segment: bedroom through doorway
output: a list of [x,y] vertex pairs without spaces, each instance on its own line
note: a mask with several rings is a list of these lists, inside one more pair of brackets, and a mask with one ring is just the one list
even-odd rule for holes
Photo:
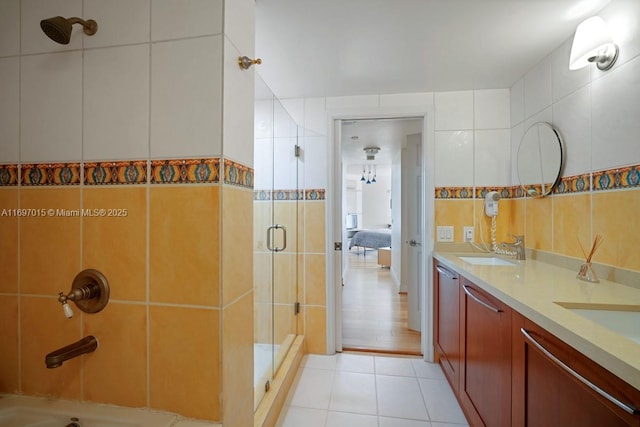
[[422,277],[417,273],[421,269],[414,263],[419,262],[421,250],[414,237],[421,233],[417,228],[424,224],[423,215],[416,219],[417,201],[415,195],[421,192],[419,171],[422,166],[416,162],[421,156],[423,118],[385,118],[375,119],[342,120],[341,131],[342,187],[343,191],[342,210],[345,220],[343,251],[342,324],[342,349],[416,355],[421,355],[420,315],[418,310]]

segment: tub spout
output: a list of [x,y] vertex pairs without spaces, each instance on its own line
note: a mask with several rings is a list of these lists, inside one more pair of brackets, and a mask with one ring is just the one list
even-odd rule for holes
[[62,365],[64,361],[68,360],[86,353],[94,352],[98,345],[98,340],[93,336],[87,336],[78,341],[47,354],[45,358],[46,368],[56,368]]

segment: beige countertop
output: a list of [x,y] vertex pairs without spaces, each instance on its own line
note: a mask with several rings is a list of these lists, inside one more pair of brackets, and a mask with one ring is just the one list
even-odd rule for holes
[[[515,266],[490,266],[469,264],[460,259],[456,253],[434,252],[434,258],[513,308],[518,312],[541,326],[636,388],[640,391],[640,344],[578,315],[556,303],[590,304],[640,306],[640,289],[604,280],[597,283],[589,283],[576,278],[577,271],[534,260],[516,261],[511,258],[504,258],[513,262]],[[461,253],[459,255],[468,256],[473,254]]]

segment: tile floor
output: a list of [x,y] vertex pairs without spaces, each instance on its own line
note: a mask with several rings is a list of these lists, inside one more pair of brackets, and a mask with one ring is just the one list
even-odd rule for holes
[[425,362],[420,359],[347,353],[329,356],[305,355],[277,423],[278,427],[453,427],[468,426],[467,422],[439,366]]

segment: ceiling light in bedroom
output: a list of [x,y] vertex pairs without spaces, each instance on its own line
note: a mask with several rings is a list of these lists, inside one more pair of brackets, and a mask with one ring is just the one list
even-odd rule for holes
[[365,147],[363,150],[365,151],[367,160],[375,160],[375,156],[380,150],[380,148],[378,147]]

